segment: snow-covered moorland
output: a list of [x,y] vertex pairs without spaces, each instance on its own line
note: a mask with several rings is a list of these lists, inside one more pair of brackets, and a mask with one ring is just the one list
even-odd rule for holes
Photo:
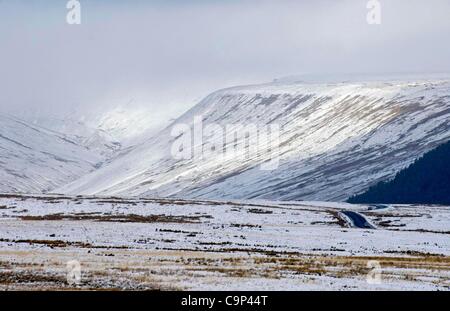
[[[166,199],[0,195],[0,289],[29,289],[108,288],[127,289],[278,290],[342,290],[419,289],[444,290],[450,287],[450,243],[448,227],[450,220],[450,208],[441,206],[385,206],[353,205],[342,203],[247,201],[213,201]],[[74,261],[80,264],[81,277],[79,283],[70,282],[67,269],[73,266]],[[380,283],[374,274],[381,276]]]

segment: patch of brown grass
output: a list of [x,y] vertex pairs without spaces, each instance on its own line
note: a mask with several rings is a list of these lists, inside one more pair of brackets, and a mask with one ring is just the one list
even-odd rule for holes
[[113,222],[128,223],[198,223],[201,219],[210,217],[209,215],[199,216],[183,216],[161,215],[150,215],[146,216],[133,214],[111,215],[97,214],[98,215],[90,214],[68,214],[56,213],[58,214],[53,214],[41,216],[20,216],[19,219],[26,221],[63,221],[63,220],[80,221]]

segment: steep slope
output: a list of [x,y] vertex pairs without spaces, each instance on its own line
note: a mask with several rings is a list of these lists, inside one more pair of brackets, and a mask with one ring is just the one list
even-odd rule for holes
[[[450,81],[427,81],[422,82],[389,82],[314,84],[289,84],[275,83],[226,89],[213,93],[157,135],[138,147],[123,152],[113,161],[99,170],[57,190],[58,192],[76,194],[114,194],[185,197],[196,198],[243,198],[327,200],[344,200],[380,181],[391,178],[399,171],[424,153],[450,138]],[[248,145],[245,136],[236,138],[235,145],[246,146],[243,152],[247,152],[256,145],[259,152],[243,158],[238,154],[221,157],[215,155],[182,160],[175,159],[170,150],[179,137],[170,135],[174,126],[181,124],[193,126],[195,116],[202,116],[204,128],[209,124],[216,124],[222,127],[239,124],[255,124],[260,127],[277,124],[282,127],[278,147],[267,151],[264,138]],[[260,164],[275,158],[279,160],[279,166],[274,170],[261,170]],[[208,146],[193,138],[193,149],[197,151]]]
[[64,135],[30,124],[14,117],[0,115],[0,192],[38,193],[48,191],[65,184],[93,170],[103,158],[95,152],[91,151],[69,139]]
[[[72,109],[69,113],[59,112],[51,113],[32,108],[26,111],[20,110],[9,113],[28,123],[60,133],[64,134],[77,142],[106,156],[110,156],[123,147],[128,147],[136,144],[153,134],[162,129],[164,122],[158,122],[160,121],[149,107],[141,107],[125,106],[119,105],[112,108],[92,108],[92,111],[87,112],[83,110]],[[169,124],[168,120],[165,125]]]
[[435,204],[450,205],[450,141],[427,153],[408,167],[397,174],[394,179],[386,182],[381,182],[374,186],[364,193],[354,196],[348,200],[352,203],[386,203],[409,204]]
[[94,125],[89,124],[90,122],[86,121],[85,118],[78,116],[75,112],[66,116],[62,115],[46,115],[39,112],[34,113],[31,111],[24,113],[17,113],[13,115],[29,124],[55,132],[62,134],[72,141],[89,149],[94,153],[97,153],[101,156],[107,158],[111,156],[121,148],[121,144],[107,132]]

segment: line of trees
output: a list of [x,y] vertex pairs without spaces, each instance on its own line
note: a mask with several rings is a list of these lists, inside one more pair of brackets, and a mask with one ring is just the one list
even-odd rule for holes
[[441,145],[427,153],[417,160],[407,168],[399,172],[392,180],[385,182],[380,182],[363,193],[352,197],[347,202],[354,203],[377,203],[418,204],[435,204],[450,205],[450,141]]

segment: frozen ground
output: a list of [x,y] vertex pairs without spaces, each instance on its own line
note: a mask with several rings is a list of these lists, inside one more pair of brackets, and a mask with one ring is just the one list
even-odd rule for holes
[[[436,206],[385,206],[353,205],[342,203],[304,202],[170,200],[103,197],[77,197],[0,195],[0,290],[34,289],[97,289],[254,290],[407,290],[448,290],[450,286],[450,207]],[[81,280],[79,284],[69,284],[67,280],[67,262],[77,260],[81,266]],[[375,229],[363,229],[343,212],[354,212]],[[379,272],[381,272],[381,283],[366,281]],[[379,263],[381,270],[367,267],[374,260]]]

